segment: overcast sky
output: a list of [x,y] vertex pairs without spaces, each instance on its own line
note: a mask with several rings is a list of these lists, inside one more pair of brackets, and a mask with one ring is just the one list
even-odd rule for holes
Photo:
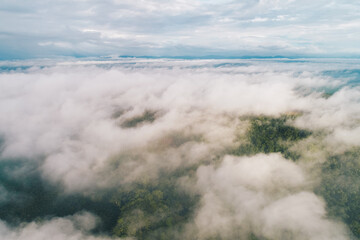
[[328,56],[347,57],[360,56],[360,2],[356,0],[189,0],[12,0],[0,0],[0,59],[29,58],[38,57],[128,55],[135,56],[222,56],[226,57],[243,56]]

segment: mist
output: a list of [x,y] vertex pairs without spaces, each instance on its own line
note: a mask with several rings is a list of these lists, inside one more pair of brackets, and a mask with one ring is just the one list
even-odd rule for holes
[[158,59],[118,59],[114,60],[18,61],[1,63],[0,90],[0,235],[8,239],[114,239],[301,239],[359,239],[360,233],[359,185],[353,184],[360,182],[359,167],[360,95],[357,61],[323,60],[180,60]]

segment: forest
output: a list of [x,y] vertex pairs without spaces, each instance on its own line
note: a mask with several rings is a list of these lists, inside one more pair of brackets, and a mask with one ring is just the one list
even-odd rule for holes
[[[207,161],[186,167],[181,167],[171,171],[161,171],[158,178],[150,181],[146,179],[129,184],[124,185],[116,190],[111,190],[86,196],[79,194],[75,194],[64,196],[59,195],[59,190],[50,185],[44,183],[38,174],[36,165],[31,171],[24,172],[19,178],[12,178],[14,172],[19,172],[27,161],[23,159],[2,159],[0,170],[0,179],[6,189],[17,192],[17,200],[0,205],[0,217],[15,225],[20,221],[33,221],[42,216],[55,216],[60,217],[86,210],[97,214],[102,219],[102,224],[93,230],[94,233],[103,233],[119,237],[134,237],[138,239],[182,239],[188,224],[193,219],[200,204],[201,194],[182,187],[178,182],[185,177],[194,179],[197,169],[202,165],[219,164],[219,158],[214,158],[215,162]],[[328,160],[321,165],[321,180],[314,191],[325,200],[329,216],[335,220],[340,219],[346,223],[354,236],[360,237],[360,171],[360,148],[354,148],[342,154],[327,156]],[[244,134],[234,141],[238,143],[235,148],[227,150],[223,155],[247,156],[253,156],[260,153],[279,153],[289,161],[299,161],[302,153],[291,148],[298,142],[305,139],[312,135],[311,131],[294,127],[291,123],[298,117],[294,115],[283,115],[279,117],[261,115],[244,117],[240,120],[247,122],[248,127]],[[142,124],[150,124],[156,120],[155,113],[147,111],[141,116],[137,116],[123,123],[122,128],[135,128]],[[174,133],[172,142],[178,142],[174,147],[179,147],[189,141],[201,141],[201,139],[189,138],[178,141],[179,136]],[[255,240],[266,240],[267,238],[254,232],[248,234],[248,239]],[[215,235],[206,239],[223,239],[223,237]]]

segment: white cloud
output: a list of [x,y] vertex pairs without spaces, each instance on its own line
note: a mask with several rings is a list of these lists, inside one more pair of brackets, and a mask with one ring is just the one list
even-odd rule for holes
[[85,212],[71,216],[62,218],[54,218],[49,220],[37,222],[33,222],[25,224],[17,228],[13,228],[8,226],[0,220],[0,233],[2,238],[8,240],[48,240],[46,239],[62,240],[66,239],[71,240],[109,240],[114,238],[98,236],[93,236],[89,231],[93,229],[96,225],[98,220],[95,216],[89,213]]
[[[342,224],[327,219],[324,202],[311,191],[317,179],[307,172],[318,171],[316,163],[323,161],[326,155],[359,145],[360,94],[358,87],[342,87],[347,82],[346,78],[336,80],[322,73],[326,70],[339,71],[357,69],[358,60],[243,60],[185,60],[116,58],[103,60],[54,62],[49,61],[1,62],[0,69],[19,68],[14,71],[4,71],[0,75],[0,135],[4,140],[1,155],[2,159],[22,158],[39,171],[43,181],[68,193],[87,194],[108,189],[113,190],[133,182],[157,180],[160,172],[170,172],[180,168],[199,167],[192,177],[181,179],[184,187],[199,194],[201,198],[200,208],[195,211],[194,219],[189,219],[188,233],[204,238],[216,235],[231,238],[246,238],[250,232],[272,239],[287,239],[289,233],[294,240],[305,236],[309,239],[347,239],[347,233]],[[310,149],[296,162],[286,160],[278,154],[243,157],[225,156],[241,142],[250,123],[239,116],[264,115],[276,116],[294,112],[303,114],[295,120],[296,126],[315,131],[313,136],[305,141],[299,142],[295,149]],[[11,239],[21,239],[26,234],[44,239],[50,231],[60,238],[91,239],[89,229],[72,217],[66,217],[25,224],[16,229],[0,224],[0,229]],[[146,110],[155,111],[156,121],[141,124],[133,128],[126,128],[123,124],[128,120],[143,114]],[[0,203],[5,202],[13,192],[0,185]],[[338,89],[332,96],[322,96],[324,89]],[[86,217],[86,222],[92,223],[93,217]],[[25,66],[33,66],[26,70],[20,69]]]
[[[30,157],[46,156],[42,169],[46,177],[56,182],[61,182],[70,189],[74,190],[106,185],[108,181],[116,182],[116,179],[122,179],[119,183],[135,179],[145,173],[147,168],[155,172],[163,158],[156,153],[149,156],[144,155],[134,164],[108,175],[101,174],[110,157],[134,151],[145,151],[149,141],[156,141],[173,132],[187,132],[191,135],[203,136],[209,144],[202,145],[195,142],[186,147],[178,149],[181,154],[175,153],[174,161],[164,162],[167,168],[174,168],[180,163],[189,164],[203,160],[207,155],[192,153],[207,151],[211,154],[232,145],[234,137],[237,120],[231,117],[248,114],[265,114],[276,115],[291,111],[302,111],[308,113],[297,119],[298,126],[313,129],[319,128],[338,129],[330,138],[342,139],[341,129],[352,129],[356,127],[356,118],[359,114],[358,89],[343,89],[327,100],[315,94],[304,97],[301,89],[319,88],[339,84],[328,79],[304,74],[295,79],[291,70],[281,70],[282,66],[278,66],[280,71],[268,70],[277,66],[265,63],[233,68],[234,74],[210,66],[222,61],[175,61],[153,60],[120,60],[114,62],[139,66],[134,71],[123,68],[104,69],[90,66],[96,62],[79,62],[77,67],[68,66],[65,62],[58,67],[39,70],[25,74],[20,73],[2,74],[0,80],[3,87],[1,107],[0,127],[1,132],[6,139],[6,145],[2,155]],[[146,109],[159,111],[159,120],[151,125],[133,129],[123,129],[119,127],[119,122],[142,113]],[[120,110],[124,111],[123,115],[117,119],[111,118],[114,112]],[[197,64],[205,66],[203,70],[188,68]],[[111,62],[98,62],[104,65]],[[140,159],[149,159],[145,163]],[[190,131],[185,130],[193,125]],[[155,69],[160,67],[161,72]]]
[[246,238],[253,230],[260,236],[273,239],[349,239],[344,226],[326,219],[325,205],[315,194],[303,190],[306,185],[306,178],[302,170],[294,163],[290,162],[275,154],[266,156],[262,154],[250,158],[246,157],[241,158],[226,156],[221,165],[216,169],[212,167],[200,167],[197,172],[199,188],[203,191],[202,206],[199,210],[194,220],[201,239],[218,235],[223,238]]

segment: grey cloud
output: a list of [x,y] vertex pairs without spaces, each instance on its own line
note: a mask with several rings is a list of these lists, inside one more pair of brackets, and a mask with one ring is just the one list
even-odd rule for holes
[[[240,2],[228,1],[213,2],[195,1],[95,1],[34,1],[30,4],[7,1],[2,4],[1,13],[7,20],[0,23],[1,39],[1,52],[4,59],[57,56],[94,56],[115,54],[144,55],[182,55],[205,56],[210,54],[232,56],[243,56],[249,54],[274,56],[281,54],[294,56],[303,55],[313,56],[322,55],[346,56],[359,54],[355,44],[360,37],[353,31],[357,26],[357,14],[358,6],[352,2],[304,1],[244,1]],[[43,45],[44,42],[65,43],[69,47],[65,48],[58,44]],[[98,36],[89,34],[88,29],[97,31]],[[253,19],[267,19],[267,21],[257,22]],[[182,54],[176,51],[184,45]],[[199,51],[199,47],[205,47],[204,51]],[[268,48],[270,38],[272,47]]]

